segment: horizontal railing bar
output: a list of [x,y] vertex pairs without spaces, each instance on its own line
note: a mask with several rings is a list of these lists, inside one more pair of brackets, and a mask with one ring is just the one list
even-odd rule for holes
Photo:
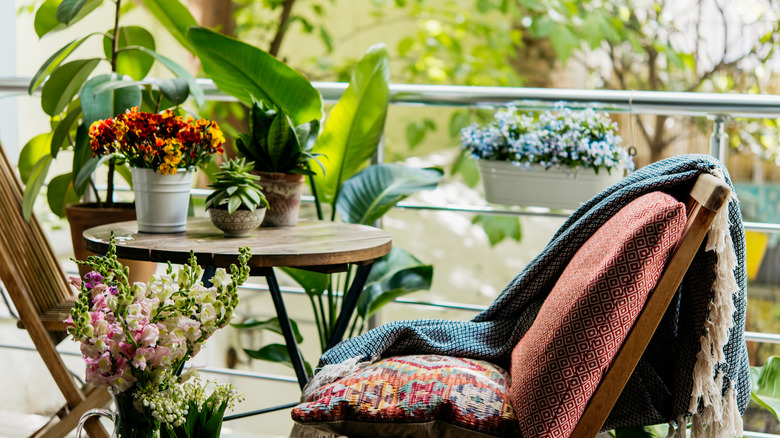
[[749,332],[745,331],[745,339],[750,342],[769,343],[780,344],[780,334],[769,333]]
[[744,431],[743,437],[746,438],[780,438],[780,435],[773,434],[769,434],[760,432]]
[[757,231],[767,233],[780,233],[780,224],[763,223],[755,222],[743,222],[744,229],[747,231]]
[[[402,201],[396,204],[396,208],[415,210],[448,211],[453,212],[483,214],[488,215],[521,216],[549,217],[566,218],[570,216],[570,212],[562,212],[538,210],[539,211],[529,211],[511,210],[488,206],[459,205],[455,204],[439,205],[429,205],[406,201]],[[755,231],[767,233],[780,233],[780,224],[753,222],[743,222],[744,229],[748,231]],[[195,197],[204,198],[208,196],[212,191],[208,189],[202,189],[194,188],[190,191]],[[303,195],[301,201],[307,203],[315,202],[313,196],[309,195]],[[129,191],[129,187],[116,187],[115,191]],[[105,186],[97,185],[98,190],[105,190]]]
[[[471,107],[503,105],[514,103],[521,109],[542,110],[552,108],[556,102],[565,101],[570,107],[577,108],[593,106],[605,111],[641,114],[654,114],[692,116],[725,116],[759,118],[780,118],[780,95],[650,91],[501,87],[437,85],[421,84],[390,84],[390,103],[405,105]],[[336,102],[348,86],[344,82],[311,82],[327,102]],[[30,79],[21,77],[0,77],[0,92],[11,93],[25,93]],[[197,79],[207,97],[212,100],[235,100],[218,90],[211,79]]]
[[[290,377],[276,374],[262,373],[251,371],[214,367],[198,367],[197,369],[201,372],[214,374],[233,375],[231,376],[254,378],[265,380],[269,380],[294,383],[298,382],[297,377]],[[0,343],[0,349],[10,349],[31,352],[35,352],[36,348],[32,346],[14,344]],[[65,356],[82,357],[81,353],[76,351],[65,351],[57,349],[58,354]]]

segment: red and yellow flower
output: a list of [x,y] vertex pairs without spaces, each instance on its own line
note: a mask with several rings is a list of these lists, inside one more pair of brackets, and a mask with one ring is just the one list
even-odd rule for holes
[[195,120],[191,117],[182,117],[170,110],[166,110],[159,114],[142,112],[135,107],[111,119],[95,121],[89,128],[90,146],[95,157],[112,154],[125,159],[131,166],[153,169],[162,174],[176,174],[177,170],[203,164],[211,155],[224,152],[225,137],[216,122],[203,119]]

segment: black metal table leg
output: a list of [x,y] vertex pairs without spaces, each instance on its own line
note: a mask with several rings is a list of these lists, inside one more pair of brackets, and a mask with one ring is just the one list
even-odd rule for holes
[[308,381],[308,376],[305,369],[303,360],[294,335],[288,314],[283,301],[278,283],[273,270],[270,270],[265,276],[275,309],[280,326],[300,387],[303,388]]
[[358,266],[356,274],[344,300],[341,310],[336,322],[332,333],[326,345],[326,350],[330,349],[342,340],[360,296],[370,273],[373,263]]

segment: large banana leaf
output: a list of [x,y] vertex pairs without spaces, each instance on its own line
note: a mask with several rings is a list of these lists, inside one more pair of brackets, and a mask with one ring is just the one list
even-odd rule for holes
[[143,0],[144,5],[177,41],[189,51],[193,53],[193,49],[186,37],[187,29],[192,26],[196,26],[197,22],[187,8],[177,0]]
[[344,182],[341,193],[337,201],[337,210],[341,218],[346,222],[369,225],[378,219],[401,200],[421,190],[431,190],[435,188],[443,176],[443,171],[439,169],[421,169],[392,164],[378,164],[367,167],[351,178]]
[[319,93],[306,78],[298,72],[261,49],[202,27],[191,27],[187,33],[187,38],[193,47],[195,53],[201,61],[203,69],[219,89],[249,105],[255,100],[261,100],[281,108],[292,118],[296,126],[322,117],[322,100]]
[[433,274],[433,267],[423,263],[407,251],[399,248],[393,248],[390,253],[376,260],[368,280],[366,288],[360,296],[357,307],[358,314],[365,320],[383,306],[401,296],[420,290],[427,290],[431,286]]
[[755,401],[767,409],[780,421],[780,356],[772,356],[765,362],[764,366],[759,369],[755,369],[757,378],[753,385],[752,396]]
[[388,51],[384,45],[380,44],[371,47],[353,72],[348,87],[329,115],[323,131],[313,149],[314,153],[324,154],[320,159],[324,167],[324,176],[318,168],[315,180],[320,200],[327,203],[334,204],[343,182],[362,168],[376,151],[383,133],[389,99],[390,68]]

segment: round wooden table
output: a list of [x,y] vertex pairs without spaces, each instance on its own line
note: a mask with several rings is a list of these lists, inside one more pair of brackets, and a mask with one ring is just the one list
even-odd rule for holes
[[185,233],[155,234],[138,232],[136,221],[114,223],[88,229],[83,232],[85,249],[103,255],[108,250],[111,233],[115,235],[117,257],[144,261],[183,264],[188,262],[191,250],[195,253],[199,264],[206,267],[204,277],[210,278],[216,267],[228,268],[232,264],[238,263],[239,247],[250,246],[252,255],[248,262],[252,275],[265,276],[299,383],[303,387],[308,380],[274,272],[273,267],[290,267],[325,273],[344,272],[351,265],[357,265],[355,276],[345,297],[331,337],[328,342],[328,348],[341,341],[375,259],[385,255],[391,250],[391,236],[383,230],[361,225],[321,221],[300,222],[297,226],[260,228],[241,238],[227,238],[206,218],[189,218]]
[[199,265],[227,268],[238,260],[238,247],[249,246],[253,255],[247,264],[261,275],[264,268],[291,267],[328,272],[342,272],[348,264],[366,264],[388,253],[391,248],[391,235],[380,229],[362,225],[321,221],[300,222],[296,227],[276,227],[260,228],[242,238],[227,238],[206,218],[190,218],[184,233],[161,234],[139,233],[135,221],[108,224],[88,229],[83,233],[85,249],[104,255],[108,249],[110,234],[114,232],[118,257],[136,260],[155,262],[187,263],[191,251],[195,252]]

